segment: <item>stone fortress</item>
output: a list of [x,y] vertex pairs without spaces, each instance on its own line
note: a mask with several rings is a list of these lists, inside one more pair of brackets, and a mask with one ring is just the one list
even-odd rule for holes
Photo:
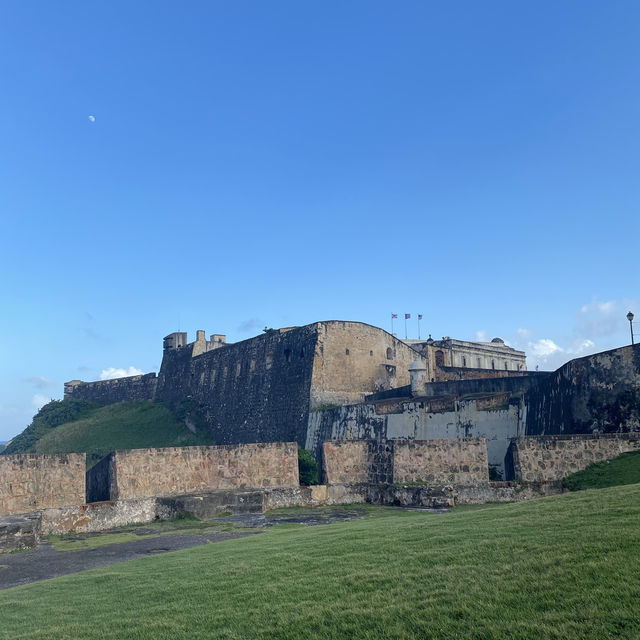
[[[187,426],[192,422],[209,431],[217,446],[115,451],[87,472],[84,454],[25,454],[0,456],[0,515],[38,512],[0,526],[0,550],[27,544],[42,532],[92,531],[186,513],[206,518],[222,510],[264,509],[282,506],[367,501],[379,504],[438,506],[488,501],[519,500],[560,491],[557,480],[594,462],[640,448],[640,345],[624,347],[571,361],[554,372],[527,372],[524,354],[495,339],[487,343],[443,340],[404,341],[377,327],[358,322],[331,321],[267,331],[253,338],[230,345],[224,335],[199,331],[191,344],[183,331],[166,336],[160,372],[99,382],[72,381],[65,384],[65,398],[81,398],[104,405],[125,401],[159,401],[185,412]],[[324,486],[299,487],[296,443],[311,450],[322,465]],[[489,482],[503,477],[509,482]]]
[[184,331],[166,335],[160,373],[98,382],[71,381],[65,384],[65,397],[85,399],[107,404],[128,400],[155,400],[176,407],[183,403],[201,424],[205,424],[217,444],[293,441],[311,450],[320,461],[323,441],[340,439],[402,439],[425,440],[437,438],[486,437],[490,464],[504,477],[508,477],[507,453],[511,440],[525,435],[603,433],[637,430],[640,416],[636,403],[621,400],[640,389],[637,360],[630,349],[616,350],[574,361],[555,372],[527,372],[524,352],[509,347],[498,337],[489,342],[470,342],[451,339],[401,340],[382,329],[361,322],[329,321],[271,330],[231,345],[221,333],[207,337],[200,329],[190,344]]

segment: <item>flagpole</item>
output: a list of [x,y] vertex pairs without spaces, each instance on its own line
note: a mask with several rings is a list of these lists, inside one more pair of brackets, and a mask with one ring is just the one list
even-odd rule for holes
[[421,338],[420,331],[420,322],[421,316],[422,315],[418,314],[418,340],[422,339]]
[[393,335],[394,331],[393,333],[393,321],[394,317],[392,312],[391,317],[391,334]]
[[405,339],[408,339],[407,328],[407,314],[405,314]]

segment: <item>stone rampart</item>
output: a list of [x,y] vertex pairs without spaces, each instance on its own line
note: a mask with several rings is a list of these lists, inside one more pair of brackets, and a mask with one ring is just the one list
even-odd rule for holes
[[555,372],[543,378],[525,394],[525,403],[527,408],[526,435],[608,433],[640,431],[640,343],[576,359],[564,365]]
[[[148,497],[174,496],[228,489],[276,487],[293,487],[299,485],[297,447],[296,443],[258,443],[226,446],[143,449],[117,451],[111,454],[109,462],[98,465],[96,473],[103,479],[88,483],[104,497],[108,493],[109,500],[134,499]],[[99,488],[100,482],[108,483],[108,491]]]
[[640,449],[640,433],[622,433],[618,434],[596,435],[550,436],[528,437],[514,439],[509,449],[507,457],[507,467],[510,478],[527,482],[542,482],[555,481],[581,470],[596,462],[615,458],[623,453]]
[[64,398],[80,399],[95,402],[101,405],[105,405],[129,401],[150,401],[154,399],[156,390],[157,378],[154,372],[149,374],[125,377],[108,380],[89,382],[84,382],[75,380],[65,383],[64,392]]
[[450,484],[470,484],[488,482],[488,458],[485,438],[449,438],[420,441],[363,440],[355,441],[326,441],[323,447],[323,470],[327,484],[356,484],[361,483],[384,484],[408,483],[437,485]]
[[62,454],[21,454],[0,456],[0,514],[18,514],[46,508],[82,504],[85,500],[85,477],[86,457],[84,453],[64,453]]

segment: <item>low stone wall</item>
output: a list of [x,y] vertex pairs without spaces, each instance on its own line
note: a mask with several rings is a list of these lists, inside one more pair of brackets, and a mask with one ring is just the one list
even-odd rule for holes
[[367,501],[368,493],[368,484],[336,484],[332,485],[318,485],[306,487],[264,489],[264,510],[295,506],[306,507],[341,504],[363,503]]
[[620,434],[557,436],[536,436],[513,439],[508,451],[506,465],[510,478],[530,482],[556,481],[587,467],[595,462],[612,459],[623,453],[640,449],[640,433],[618,433]]
[[33,548],[39,544],[40,540],[40,533],[41,525],[39,515],[37,512],[21,516],[9,515],[0,517],[0,554],[5,553]]
[[85,500],[85,477],[86,457],[84,453],[65,453],[61,454],[20,454],[0,456],[0,515],[25,513],[35,510],[51,507],[82,504]]
[[[183,495],[229,489],[277,487],[295,487],[299,485],[297,443],[257,443],[225,446],[140,449],[116,451],[110,455],[110,460],[96,465],[96,482],[91,477],[89,482],[96,494],[114,500]],[[108,483],[108,492],[101,484]]]
[[86,532],[98,532],[132,524],[151,522],[157,518],[156,498],[144,498],[136,500],[129,500],[111,501],[57,508],[46,509],[42,511],[41,517],[42,523],[42,535],[62,534],[72,531],[81,533]]
[[436,485],[445,483],[462,484],[470,484],[488,481],[488,461],[486,441],[484,438],[464,438],[460,439],[439,439],[420,441],[395,441],[394,447],[393,483],[427,483]]
[[408,483],[433,484],[470,484],[488,482],[488,461],[486,440],[482,438],[446,438],[420,441],[412,440],[326,441],[323,446],[323,465],[325,481],[329,484],[356,484],[360,483],[383,484]]
[[323,466],[324,478],[328,485],[341,484],[355,484],[368,482],[370,461],[369,461],[367,441],[326,441],[323,445]]

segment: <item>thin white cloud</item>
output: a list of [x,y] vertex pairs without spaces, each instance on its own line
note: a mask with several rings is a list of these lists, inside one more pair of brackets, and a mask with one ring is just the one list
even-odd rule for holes
[[93,115],[89,115],[88,118],[89,121],[93,123],[94,122],[96,121],[96,117]]
[[55,383],[45,377],[41,376],[32,376],[24,380],[30,383],[37,389],[43,389],[51,386]]
[[129,366],[128,369],[110,367],[101,371],[100,376],[100,380],[107,380],[131,376],[139,375],[143,375],[145,373],[143,371],[133,366]]
[[518,336],[518,338],[522,339],[526,339],[530,338],[533,334],[533,330],[526,328],[518,328],[516,332]]
[[476,332],[476,341],[481,342],[488,342],[488,338],[485,330],[479,330],[477,331]]
[[561,347],[556,344],[553,340],[544,338],[534,342],[529,342],[529,351],[535,356],[542,358],[546,358],[556,353],[564,351]]

